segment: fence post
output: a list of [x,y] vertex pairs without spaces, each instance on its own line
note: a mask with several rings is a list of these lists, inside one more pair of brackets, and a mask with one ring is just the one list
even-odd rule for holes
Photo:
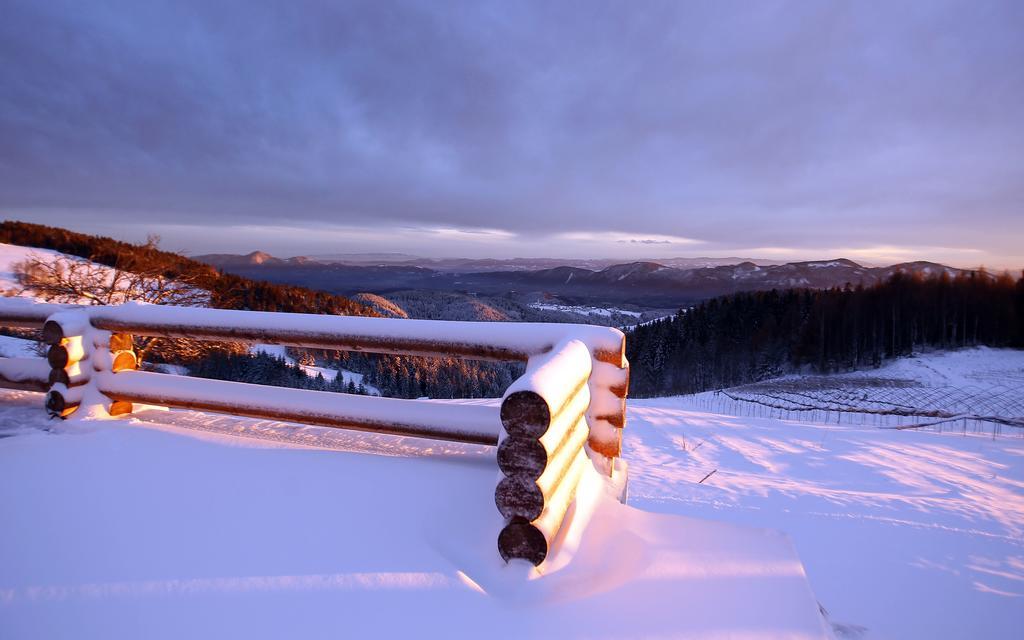
[[137,368],[137,360],[133,349],[131,336],[96,330],[91,326],[87,312],[79,310],[57,312],[48,318],[43,327],[43,341],[50,345],[47,356],[51,369],[49,377],[50,387],[46,397],[46,408],[51,415],[64,418],[78,411],[85,415],[120,415],[132,412],[131,402],[112,401],[97,390],[96,380],[100,376]]
[[590,433],[588,440],[588,445],[592,453],[591,458],[598,470],[608,477],[613,475],[615,468],[615,460],[621,456],[622,432],[626,423],[626,399],[629,387],[629,363],[625,356],[625,337],[621,336],[617,350],[595,350],[592,356],[592,371],[588,383],[591,395],[591,405],[586,417]]
[[586,346],[578,340],[568,340],[557,345],[549,352],[531,359],[524,375],[510,386],[503,399],[497,460],[502,475],[495,490],[495,504],[506,522],[498,537],[498,550],[504,560],[525,559],[536,566],[544,561],[559,530],[588,463],[585,446],[589,433],[585,416],[593,401],[588,382],[592,372],[591,356]]

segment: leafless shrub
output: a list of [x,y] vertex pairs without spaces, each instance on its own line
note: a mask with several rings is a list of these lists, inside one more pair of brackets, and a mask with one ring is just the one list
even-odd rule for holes
[[[207,306],[210,294],[198,285],[198,279],[185,273],[169,277],[158,267],[125,269],[103,265],[87,260],[65,256],[52,257],[34,254],[13,267],[20,290],[46,302],[89,305],[117,305],[135,301],[153,304],[183,306]],[[214,350],[245,351],[244,345],[225,343],[212,343],[180,338],[172,340],[154,337],[136,337],[136,349],[140,360],[151,359],[164,362],[189,362],[205,356]],[[149,242],[155,246],[156,239],[151,238]]]

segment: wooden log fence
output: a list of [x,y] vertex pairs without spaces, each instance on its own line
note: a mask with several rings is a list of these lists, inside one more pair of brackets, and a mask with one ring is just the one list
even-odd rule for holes
[[[607,476],[625,475],[625,467],[619,460],[629,377],[622,333],[614,328],[563,324],[451,322],[252,312],[130,304],[86,307],[37,304],[12,299],[0,300],[0,325],[42,330],[42,340],[50,346],[46,358],[0,358],[0,387],[46,390],[45,407],[52,416],[129,414],[137,403],[493,446],[500,472],[494,502],[505,523],[498,536],[498,552],[507,562],[518,558],[539,566],[549,555],[588,465]],[[526,362],[526,371],[504,394],[500,408],[351,395],[194,378],[139,371],[132,336],[228,341],[376,353]]]

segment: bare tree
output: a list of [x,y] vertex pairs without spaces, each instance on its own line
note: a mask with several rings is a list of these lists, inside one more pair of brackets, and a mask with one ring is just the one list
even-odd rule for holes
[[[48,302],[90,305],[115,305],[136,301],[165,305],[186,306],[206,306],[210,299],[209,293],[198,285],[198,277],[182,274],[170,277],[157,265],[130,270],[102,265],[92,261],[65,256],[54,257],[32,254],[29,258],[15,265],[14,272],[21,291]],[[210,343],[187,339],[168,340],[153,337],[136,339],[137,354],[140,360],[149,356],[162,361],[173,362],[191,361],[204,356],[214,350],[244,351],[244,345]],[[146,245],[155,248],[158,238],[151,236]]]

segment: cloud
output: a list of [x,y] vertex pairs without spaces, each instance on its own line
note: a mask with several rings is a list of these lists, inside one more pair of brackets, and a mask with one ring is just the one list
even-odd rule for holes
[[129,221],[215,227],[287,224],[313,231],[328,226],[376,227],[384,244],[395,227],[447,230],[452,254],[477,230],[502,229],[529,247],[559,248],[551,239],[585,230],[605,240],[621,232],[623,245],[690,244],[698,237],[703,247],[788,246],[814,251],[836,244],[983,247],[994,256],[1015,261],[1024,231],[1024,130],[1018,106],[1024,102],[1024,3],[948,1],[921,3],[643,3],[449,3],[217,2],[142,3],[9,0],[0,23],[0,211],[44,221],[71,220],[78,229],[121,228]]
[[612,231],[600,232],[578,231],[557,234],[555,238],[573,242],[614,243],[622,244],[667,245],[689,245],[702,244],[701,240],[686,237],[651,234],[640,237],[627,233]]

